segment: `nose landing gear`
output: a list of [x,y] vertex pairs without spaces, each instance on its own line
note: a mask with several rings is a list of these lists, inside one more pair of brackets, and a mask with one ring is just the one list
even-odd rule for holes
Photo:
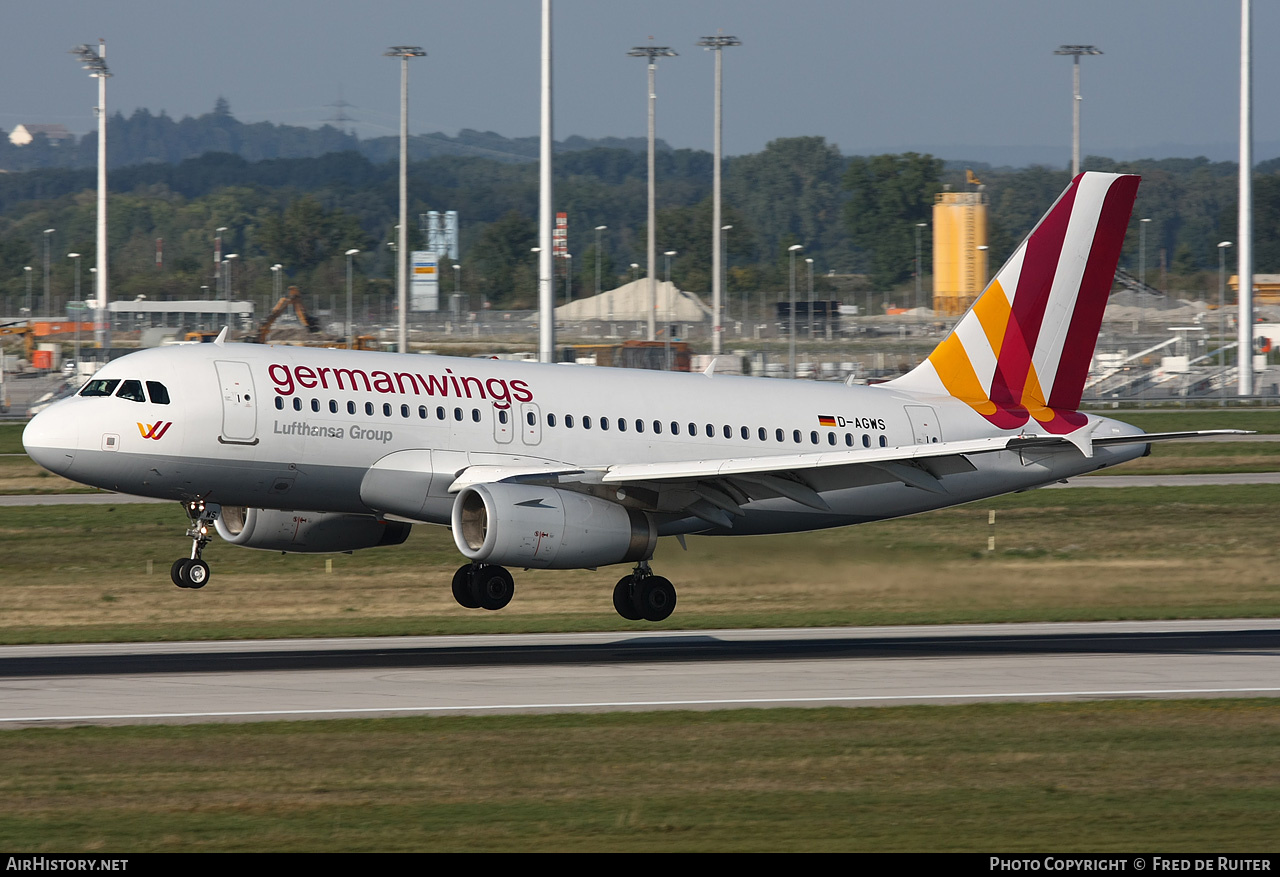
[[217,516],[217,507],[209,507],[202,501],[194,501],[183,504],[191,524],[185,534],[192,539],[191,553],[189,558],[180,558],[174,562],[171,568],[171,579],[177,587],[185,589],[199,589],[209,582],[211,574],[208,564],[201,559],[201,552],[210,540],[209,530]]

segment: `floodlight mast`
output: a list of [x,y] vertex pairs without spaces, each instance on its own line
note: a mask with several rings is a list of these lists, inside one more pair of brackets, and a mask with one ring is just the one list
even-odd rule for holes
[[107,116],[106,109],[106,79],[112,75],[105,62],[105,41],[100,39],[96,50],[88,44],[83,44],[71,50],[78,58],[91,77],[98,79],[99,90],[98,101],[95,111],[98,123],[98,178],[96,230],[96,270],[95,293],[96,300],[95,345],[102,350],[110,346],[110,325],[108,312],[107,201],[106,135]]
[[400,155],[399,178],[399,221],[398,246],[396,251],[397,267],[397,295],[398,313],[397,344],[400,353],[408,353],[407,340],[408,281],[407,261],[409,257],[407,199],[408,103],[408,62],[409,58],[426,56],[426,52],[419,46],[393,46],[383,55],[402,59],[401,78]]
[[713,258],[713,310],[712,349],[713,355],[719,355],[721,350],[723,285],[723,272],[721,238],[722,217],[721,212],[722,114],[722,48],[728,46],[740,46],[742,42],[733,36],[716,35],[701,38],[697,45],[715,53],[714,141],[713,154],[713,236],[712,240]]
[[555,331],[553,272],[553,191],[552,168],[553,134],[552,101],[552,0],[543,0],[541,12],[540,99],[539,198],[539,237],[537,277],[539,344],[538,350],[539,362],[549,363],[554,361]]
[[648,295],[647,340],[652,341],[656,340],[656,276],[655,272],[656,252],[655,169],[655,139],[656,129],[655,116],[656,96],[655,75],[657,58],[676,56],[676,52],[667,47],[649,45],[634,47],[627,54],[632,57],[648,57],[648,176],[647,251]]
[[1102,51],[1091,45],[1061,45],[1053,54],[1058,55],[1068,55],[1073,57],[1073,132],[1072,177],[1080,173],[1080,103],[1082,99],[1080,95],[1080,84],[1079,61],[1081,55],[1102,55]]

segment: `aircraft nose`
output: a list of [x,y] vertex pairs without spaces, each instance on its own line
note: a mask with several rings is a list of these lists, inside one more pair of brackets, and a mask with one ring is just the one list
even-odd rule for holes
[[32,418],[24,429],[22,440],[27,454],[41,466],[57,474],[67,473],[74,460],[75,451],[78,445],[78,424],[76,418],[68,414],[61,405],[55,405]]

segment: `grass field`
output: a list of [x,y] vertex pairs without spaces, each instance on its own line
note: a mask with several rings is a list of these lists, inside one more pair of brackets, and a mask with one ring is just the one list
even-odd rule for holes
[[1280,738],[1280,711],[1271,700],[884,708],[377,720],[99,729],[38,729],[0,733],[6,767],[0,774],[0,848],[23,852],[277,851],[937,851],[1066,852],[1070,851],[1263,852],[1275,849],[1280,788],[1274,742]]
[[[1280,550],[1275,517],[1280,485],[1210,487],[1036,491],[904,519],[816,533],[754,538],[689,538],[687,554],[674,539],[661,540],[654,564],[679,587],[680,602],[667,627],[698,628],[1280,615]],[[647,623],[621,621],[611,607],[611,586],[626,569],[516,572],[517,598],[500,614],[463,610],[452,600],[448,580],[461,561],[446,529],[419,525],[405,545],[336,556],[287,555],[241,549],[215,540],[204,553],[213,568],[212,582],[201,591],[178,590],[167,579],[170,563],[186,551],[185,518],[176,504],[0,508],[0,642],[92,641],[329,635],[377,635],[650,628]],[[996,510],[996,551],[987,553],[988,511]]]

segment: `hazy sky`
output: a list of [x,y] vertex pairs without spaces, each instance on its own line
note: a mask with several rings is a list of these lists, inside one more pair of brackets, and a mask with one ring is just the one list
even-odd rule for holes
[[[650,39],[680,53],[658,63],[658,135],[676,147],[712,148],[713,56],[694,45],[701,36],[721,32],[741,38],[743,46],[725,50],[725,148],[728,155],[757,151],[777,136],[823,135],[848,154],[919,149],[958,159],[1005,161],[1020,157],[1070,162],[1071,59],[1052,55],[1060,43],[1094,44],[1106,54],[1082,59],[1083,152],[1125,157],[1207,154],[1216,159],[1235,158],[1238,123],[1239,3],[1234,0],[788,0],[555,0],[555,136],[643,136],[646,122],[645,63],[625,53]],[[206,113],[223,94],[238,119],[314,126],[335,115],[340,94],[361,137],[394,134],[398,123],[398,62],[381,55],[392,44],[421,44],[429,57],[410,62],[411,130],[416,133],[470,128],[523,137],[538,134],[539,0],[367,0],[356,4],[327,0],[222,0],[216,4],[149,0],[47,0],[41,3],[7,3],[0,35],[0,129],[26,122],[61,123],[79,134],[92,129],[96,86],[66,51],[81,42],[108,41],[109,109],[129,113],[140,106],[177,117]],[[1280,156],[1280,57],[1273,50],[1280,32],[1280,7],[1254,2],[1256,159]]]

